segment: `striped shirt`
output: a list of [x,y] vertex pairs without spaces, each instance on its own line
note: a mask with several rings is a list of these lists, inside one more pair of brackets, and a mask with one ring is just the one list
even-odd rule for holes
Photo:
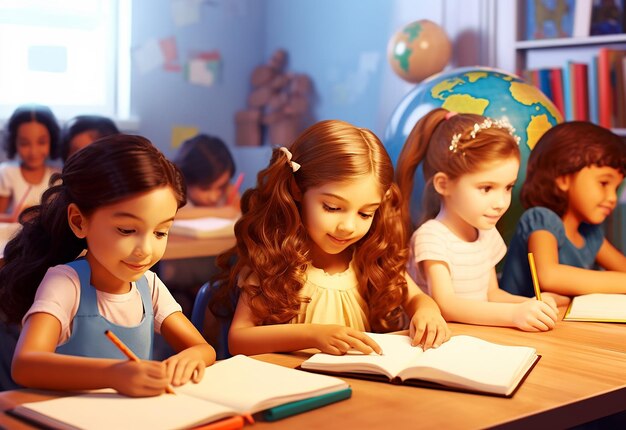
[[440,261],[446,264],[450,272],[454,291],[459,297],[473,300],[488,301],[487,296],[490,276],[493,269],[506,253],[506,245],[496,227],[489,230],[479,230],[478,238],[472,242],[467,242],[459,238],[437,219],[431,219],[418,228],[412,235],[410,245],[410,256],[408,266],[408,272],[413,279],[427,294],[433,295],[427,286],[426,279],[419,269],[419,263],[426,260],[435,261]]

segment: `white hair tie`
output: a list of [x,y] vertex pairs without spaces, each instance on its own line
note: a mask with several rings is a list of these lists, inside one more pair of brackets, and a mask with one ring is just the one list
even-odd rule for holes
[[279,150],[281,151],[286,155],[288,163],[294,173],[298,170],[300,169],[301,165],[296,162],[292,161],[292,153],[285,147],[280,147]]

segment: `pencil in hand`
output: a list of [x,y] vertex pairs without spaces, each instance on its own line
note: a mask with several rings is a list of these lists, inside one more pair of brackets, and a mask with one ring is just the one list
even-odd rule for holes
[[[129,348],[110,330],[106,330],[105,334],[118,349],[131,361],[140,362],[139,357]],[[169,394],[175,394],[173,389],[169,384],[165,391]]]
[[539,285],[538,280],[535,264],[533,253],[531,252],[532,253],[528,253],[528,259],[530,267],[531,275],[536,299],[540,301],[542,300],[541,297],[541,293]]

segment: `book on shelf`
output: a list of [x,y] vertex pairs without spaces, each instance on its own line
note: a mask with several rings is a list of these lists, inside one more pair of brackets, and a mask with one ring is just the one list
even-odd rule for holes
[[574,12],[575,0],[561,0],[557,1],[549,0],[525,0],[525,4],[526,36],[527,40],[532,40],[550,38],[554,38],[571,37],[574,23]]
[[201,217],[203,218],[185,219],[175,219],[170,229],[170,233],[180,235],[198,238],[211,238],[228,237],[234,235],[234,226],[236,219],[213,217]]
[[614,322],[626,323],[626,294],[603,294],[597,293],[577,296],[572,299],[563,319],[565,321]]
[[588,70],[588,83],[589,105],[589,118],[592,123],[599,124],[599,115],[598,108],[599,104],[598,93],[598,58],[595,54],[591,60]]
[[589,121],[589,106],[588,83],[588,65],[585,63],[569,61],[568,64],[570,71],[572,87],[571,87],[573,98],[573,119],[580,121]]
[[114,429],[125,428],[153,430],[187,428],[231,417],[249,414],[256,414],[262,417],[266,414],[270,420],[302,412],[350,397],[351,389],[346,382],[338,378],[310,373],[265,362],[241,355],[237,355],[208,367],[202,380],[199,384],[190,383],[174,388],[175,394],[163,394],[159,396],[136,398],[123,396],[112,390],[99,390],[82,394],[23,404],[12,409],[10,413],[54,429]]
[[572,37],[588,37],[590,33],[593,5],[593,0],[576,0],[575,5],[573,23]]
[[382,347],[383,355],[348,354],[340,356],[319,353],[312,356],[301,364],[301,369],[330,374],[407,385],[508,397],[512,396],[516,390],[540,358],[533,347],[503,345],[464,335],[454,336],[440,347],[424,351],[420,348],[411,346],[409,337],[401,335],[367,333]]

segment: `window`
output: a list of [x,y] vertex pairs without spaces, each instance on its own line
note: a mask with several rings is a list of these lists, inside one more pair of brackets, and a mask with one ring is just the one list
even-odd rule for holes
[[8,118],[17,106],[26,103],[38,103],[48,105],[59,119],[66,119],[79,114],[99,114],[120,119],[129,118],[130,90],[130,22],[131,2],[124,0],[0,0],[0,118]]

